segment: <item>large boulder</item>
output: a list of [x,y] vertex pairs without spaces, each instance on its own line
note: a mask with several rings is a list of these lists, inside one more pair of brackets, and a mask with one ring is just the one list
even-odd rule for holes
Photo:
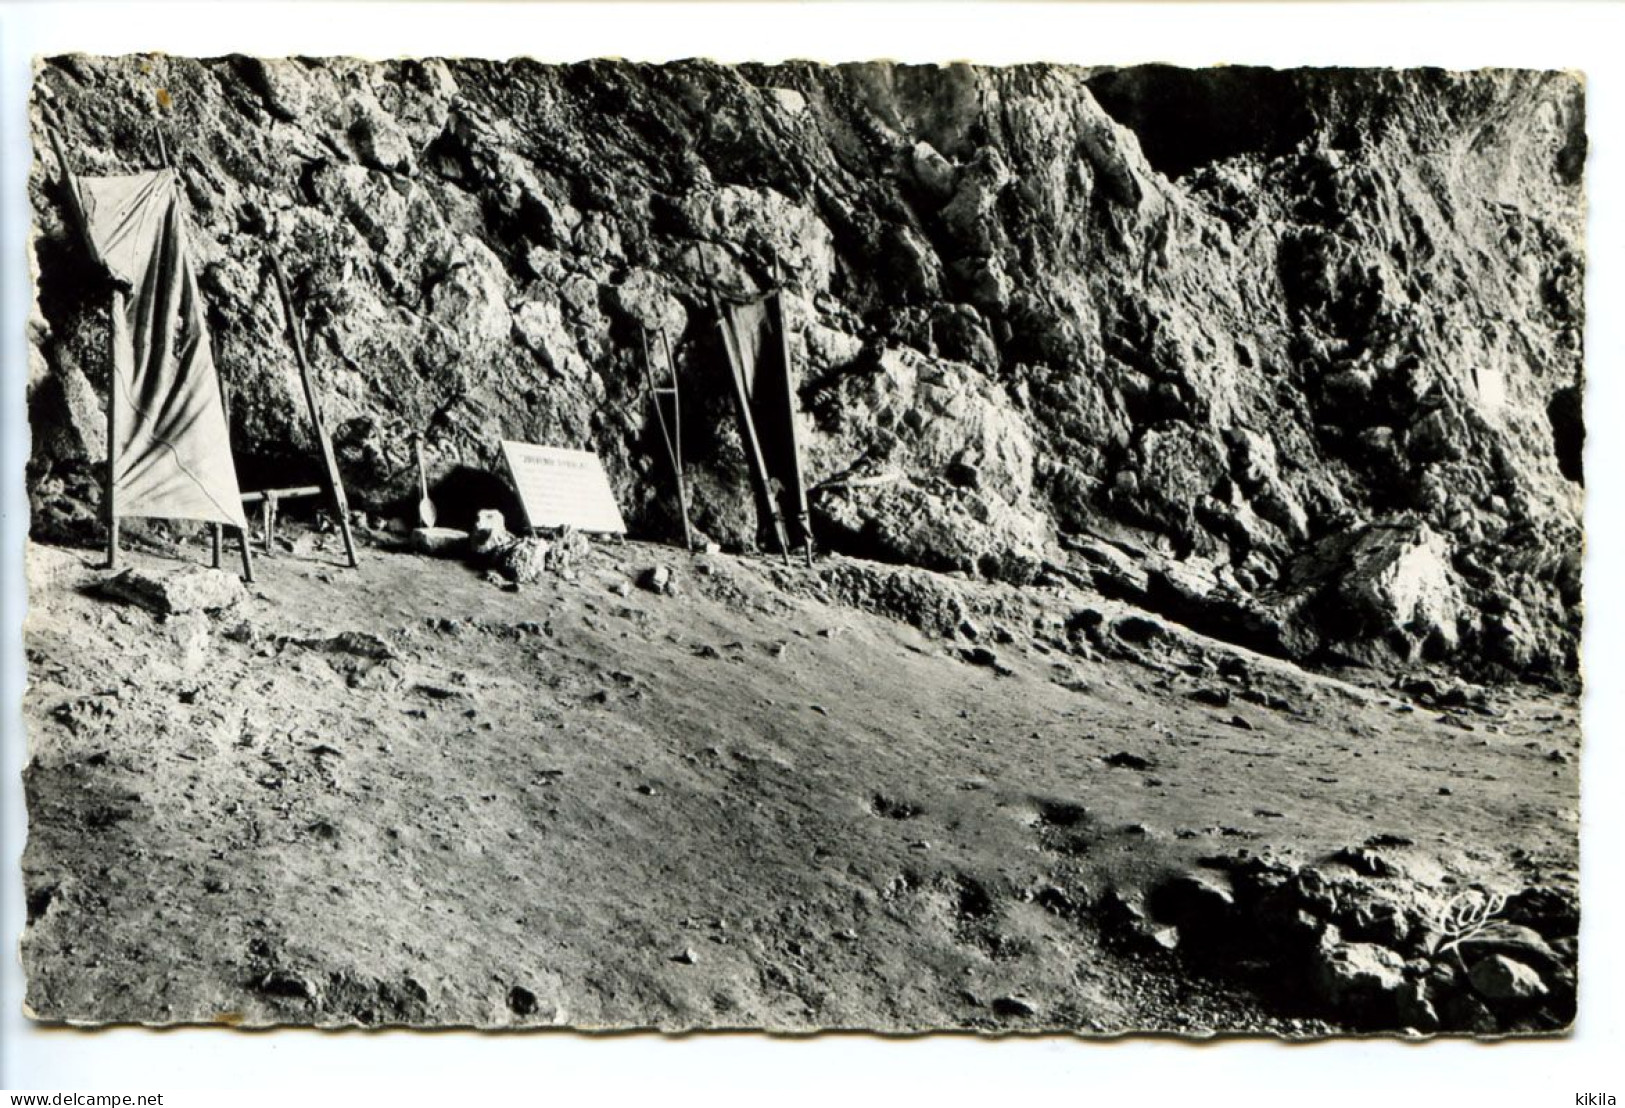
[[241,577],[233,573],[202,567],[195,567],[164,573],[131,567],[103,581],[98,588],[104,595],[145,608],[159,616],[171,616],[194,612],[215,612],[232,607],[244,599],[246,592]]
[[1311,963],[1311,981],[1319,997],[1332,1008],[1357,1019],[1380,1021],[1397,1012],[1405,983],[1403,959],[1391,949],[1373,943],[1343,942],[1335,936],[1335,929],[1331,929],[1317,947]]
[[821,517],[881,556],[933,568],[977,570],[1040,557],[1049,540],[1047,522],[1032,501],[1035,450],[1028,426],[1008,397],[968,365],[934,358],[908,348],[889,348],[864,367],[854,369],[811,398],[817,420],[809,452],[819,466],[847,475],[830,483],[816,503]]
[[1462,587],[1451,563],[1449,539],[1415,518],[1397,518],[1356,526],[1327,538],[1294,560],[1270,599],[1275,610],[1290,624],[1296,641],[1371,661],[1411,661],[1422,657],[1447,658],[1460,643],[1460,628],[1467,613]]

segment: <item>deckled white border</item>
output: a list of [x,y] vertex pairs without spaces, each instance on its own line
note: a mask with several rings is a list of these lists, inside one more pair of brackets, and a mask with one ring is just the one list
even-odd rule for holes
[[[1606,1090],[1625,1098],[1621,955],[1620,877],[1623,689],[1620,551],[1624,436],[1610,424],[1623,412],[1621,260],[1625,202],[1625,69],[1619,65],[1625,10],[1614,4],[1342,4],[850,3],[348,4],[18,4],[0,0],[0,361],[5,373],[0,399],[0,567],[0,736],[0,923],[0,1088],[350,1087],[412,1085],[418,1095],[443,1085],[470,1092],[495,1086],[533,1103],[604,1103],[630,1095],[663,1103],[863,1103],[882,1098],[903,1102],[1086,1103],[1572,1104],[1574,1092]],[[32,55],[77,50],[115,54],[149,49],[181,54],[525,55],[560,61],[607,55],[654,61],[695,55],[730,61],[779,59],[1114,63],[1513,66],[1583,69],[1589,76],[1588,420],[1587,743],[1584,764],[1584,909],[1582,1007],[1578,1033],[1569,1041],[1513,1044],[1350,1042],[1301,1048],[1255,1041],[1203,1046],[1167,1041],[1098,1044],[1060,1040],[981,1042],[969,1038],[776,1040],[762,1036],[650,1037],[257,1034],[40,1031],[21,1019],[16,943],[23,916],[17,863],[24,834],[17,699],[21,686],[22,545],[27,509],[22,483],[27,434],[22,398],[28,301],[25,103]]]

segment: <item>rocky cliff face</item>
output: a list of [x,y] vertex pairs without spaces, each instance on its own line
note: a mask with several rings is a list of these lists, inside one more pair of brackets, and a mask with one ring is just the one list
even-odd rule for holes
[[[789,290],[816,529],[825,545],[868,556],[1019,581],[1078,575],[1203,628],[1294,658],[1443,659],[1503,673],[1573,674],[1579,630],[1583,85],[1567,74],[945,67],[641,65],[64,57],[40,64],[35,89],[36,142],[54,121],[81,173],[112,173],[159,165],[155,119],[182,174],[245,484],[295,483],[309,451],[298,380],[263,261],[274,250],[293,276],[353,500],[385,513],[411,494],[409,435],[424,431],[441,511],[454,522],[492,504],[499,437],[590,447],[603,454],[630,522],[647,533],[674,533],[672,486],[643,384],[640,329],[665,332],[682,374],[695,521],[716,540],[745,546],[757,536],[709,297]],[[54,165],[38,162],[30,182],[38,223],[30,481],[36,534],[94,527],[105,302],[66,216]]]

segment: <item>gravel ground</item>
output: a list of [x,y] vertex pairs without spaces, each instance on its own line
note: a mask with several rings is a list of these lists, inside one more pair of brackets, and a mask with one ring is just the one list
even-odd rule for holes
[[[946,639],[835,600],[827,573],[884,573],[841,558],[815,569],[631,543],[594,545],[570,581],[552,576],[510,592],[463,564],[411,554],[371,535],[359,571],[340,568],[330,537],[300,534],[227,609],[165,616],[105,597],[94,552],[36,545],[30,550],[29,688],[27,1004],[38,1019],[73,1022],[721,1028],[1324,1034],[1405,1026],[1338,1005],[1268,955],[1203,957],[1202,937],[1222,926],[1174,905],[1171,931],[1136,915],[1160,893],[1249,864],[1320,867],[1424,915],[1470,884],[1516,895],[1533,888],[1571,915],[1577,881],[1578,707],[1574,696],[1519,688],[1479,690],[1456,707],[1302,671],[1170,627],[1063,650],[1028,624],[986,622]],[[978,602],[1063,615],[1085,601],[1108,630],[1133,612],[1061,589],[1020,590],[941,579]],[[137,570],[162,576],[202,560],[199,546],[128,554]],[[1498,1011],[1479,1031],[1554,1030],[1564,1015]],[[672,594],[636,584],[656,564],[672,570]],[[1328,859],[1375,843],[1381,866]]]

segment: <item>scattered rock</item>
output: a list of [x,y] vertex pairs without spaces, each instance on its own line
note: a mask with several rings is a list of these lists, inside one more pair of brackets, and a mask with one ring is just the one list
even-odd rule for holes
[[1341,862],[1363,876],[1370,877],[1385,878],[1397,876],[1399,872],[1396,867],[1377,851],[1369,848],[1350,848],[1339,851],[1332,859]]
[[1319,947],[1312,963],[1312,981],[1318,993],[1326,1003],[1355,1017],[1380,1017],[1384,1009],[1397,1010],[1399,991],[1405,984],[1403,959],[1394,951],[1373,943],[1344,943],[1329,934]]
[[1421,1032],[1431,1032],[1438,1029],[1441,1020],[1432,1000],[1432,989],[1425,980],[1409,980],[1402,985],[1396,994],[1397,1014],[1400,1021],[1404,1026]]
[[1178,950],[1181,944],[1181,935],[1178,927],[1171,925],[1158,925],[1146,920],[1132,926],[1133,937],[1141,949],[1149,951],[1163,951],[1172,952]]
[[697,964],[699,960],[699,956],[693,948],[689,947],[685,948],[672,956],[672,961],[680,964],[689,965]]
[[1145,904],[1151,919],[1179,926],[1182,935],[1216,941],[1226,938],[1233,924],[1236,905],[1232,891],[1223,884],[1221,875],[1194,872],[1177,875],[1157,885],[1150,893]]
[[870,807],[874,814],[883,818],[895,820],[910,820],[922,814],[922,809],[917,805],[876,793],[871,801]]
[[1165,638],[1169,634],[1163,625],[1153,620],[1139,616],[1129,616],[1117,620],[1112,626],[1112,631],[1120,640],[1133,645],[1146,645]]
[[469,533],[469,550],[475,557],[488,558],[513,542],[515,537],[506,527],[503,512],[493,509],[485,509],[477,513],[474,529]]
[[107,596],[142,607],[156,614],[164,616],[196,611],[215,612],[228,608],[244,599],[246,592],[241,578],[235,574],[203,567],[193,567],[162,575],[131,567],[102,582],[96,590]]
[[290,971],[277,969],[266,973],[257,983],[257,989],[268,995],[282,998],[309,1001],[315,998],[315,990],[312,984],[303,977]]
[[1469,979],[1475,991],[1485,999],[1499,1001],[1520,1001],[1537,999],[1546,995],[1549,990],[1538,972],[1521,962],[1500,954],[1495,954],[1473,963],[1469,972]]
[[1017,995],[1007,995],[995,998],[991,1003],[991,1008],[995,1014],[1010,1018],[1031,1018],[1037,1015],[1038,1010],[1033,1001]]
[[1152,769],[1154,765],[1152,760],[1130,753],[1121,751],[1103,757],[1104,764],[1113,768],[1122,768],[1140,771]]
[[968,647],[961,650],[959,655],[970,664],[992,668],[998,665],[998,660],[994,651],[982,646]]
[[1555,970],[1563,965],[1564,961],[1538,931],[1503,919],[1494,919],[1463,939],[1458,944],[1464,958],[1471,960],[1493,954],[1501,954],[1547,971]]
[[346,655],[376,661],[385,661],[397,659],[399,654],[387,641],[374,633],[356,630],[349,630],[324,638],[295,640],[299,645],[325,653]]
[[648,591],[661,595],[672,596],[677,594],[676,576],[669,567],[663,564],[658,564],[644,570],[639,576],[638,585]]

